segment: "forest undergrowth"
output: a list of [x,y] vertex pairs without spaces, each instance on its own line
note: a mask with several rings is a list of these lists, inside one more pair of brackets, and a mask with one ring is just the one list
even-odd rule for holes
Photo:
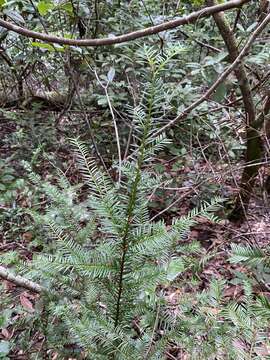
[[111,1],[31,1],[3,0],[0,4],[0,300],[0,359],[41,360],[266,360],[270,358],[270,228],[269,113],[270,109],[269,34],[269,1],[240,0],[220,1],[209,0],[171,1],[134,0],[129,2]]

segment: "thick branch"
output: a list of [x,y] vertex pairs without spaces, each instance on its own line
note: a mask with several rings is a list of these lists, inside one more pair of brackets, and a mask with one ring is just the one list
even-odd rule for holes
[[37,293],[47,292],[49,290],[47,290],[38,284],[31,281],[19,275],[15,275],[12,273],[7,269],[1,266],[0,267],[0,278],[11,282],[18,286],[19,286],[34,292]]
[[81,40],[64,38],[33,31],[23,27],[15,25],[0,18],[0,26],[9,30],[27,37],[41,40],[46,42],[64,45],[79,46],[81,47],[86,46],[94,46],[111,45],[131,41],[140,38],[155,34],[187,24],[192,23],[201,18],[209,16],[221,11],[232,9],[241,6],[251,0],[232,0],[221,4],[210,7],[208,7],[192,13],[186,16],[160,24],[119,36],[96,39],[79,39]]

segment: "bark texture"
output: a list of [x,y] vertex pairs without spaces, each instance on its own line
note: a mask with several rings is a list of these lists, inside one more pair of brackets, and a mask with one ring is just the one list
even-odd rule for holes
[[7,269],[2,266],[0,266],[0,278],[11,282],[19,286],[34,292],[37,293],[47,292],[45,288],[44,288],[38,284],[31,281],[19,275],[15,275],[12,273]]

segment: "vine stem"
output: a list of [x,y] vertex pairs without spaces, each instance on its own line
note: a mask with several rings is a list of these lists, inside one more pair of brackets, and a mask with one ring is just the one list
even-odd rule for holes
[[121,149],[120,142],[119,133],[116,120],[115,115],[113,108],[108,92],[108,86],[106,86],[105,88],[104,86],[105,93],[109,107],[113,121],[115,132],[116,141],[117,145],[118,157],[118,165],[119,163],[118,170],[118,185],[120,186],[121,181],[122,165]]
[[121,179],[121,175],[122,169],[121,171],[122,166],[121,147],[120,142],[119,133],[118,129],[115,115],[111,101],[110,97],[109,96],[108,90],[109,80],[106,85],[103,84],[99,78],[98,74],[97,73],[95,69],[95,75],[97,80],[100,85],[104,90],[107,101],[109,107],[113,122],[114,126],[116,142],[117,143],[118,159],[118,165],[119,163],[118,170],[118,184],[120,187]]

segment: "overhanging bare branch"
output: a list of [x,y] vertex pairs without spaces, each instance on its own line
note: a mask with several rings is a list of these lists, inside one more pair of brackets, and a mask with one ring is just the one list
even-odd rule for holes
[[213,6],[207,7],[183,17],[172,20],[161,24],[125,34],[117,36],[98,39],[70,39],[33,31],[23,27],[13,24],[2,19],[0,19],[0,26],[14,32],[30,38],[37,39],[50,43],[65,45],[84,47],[93,47],[117,44],[131,41],[140,38],[159,33],[163,31],[169,30],[185,24],[193,23],[200,19],[214,14],[218,12],[236,8],[250,1],[251,0],[232,0],[227,2]]

